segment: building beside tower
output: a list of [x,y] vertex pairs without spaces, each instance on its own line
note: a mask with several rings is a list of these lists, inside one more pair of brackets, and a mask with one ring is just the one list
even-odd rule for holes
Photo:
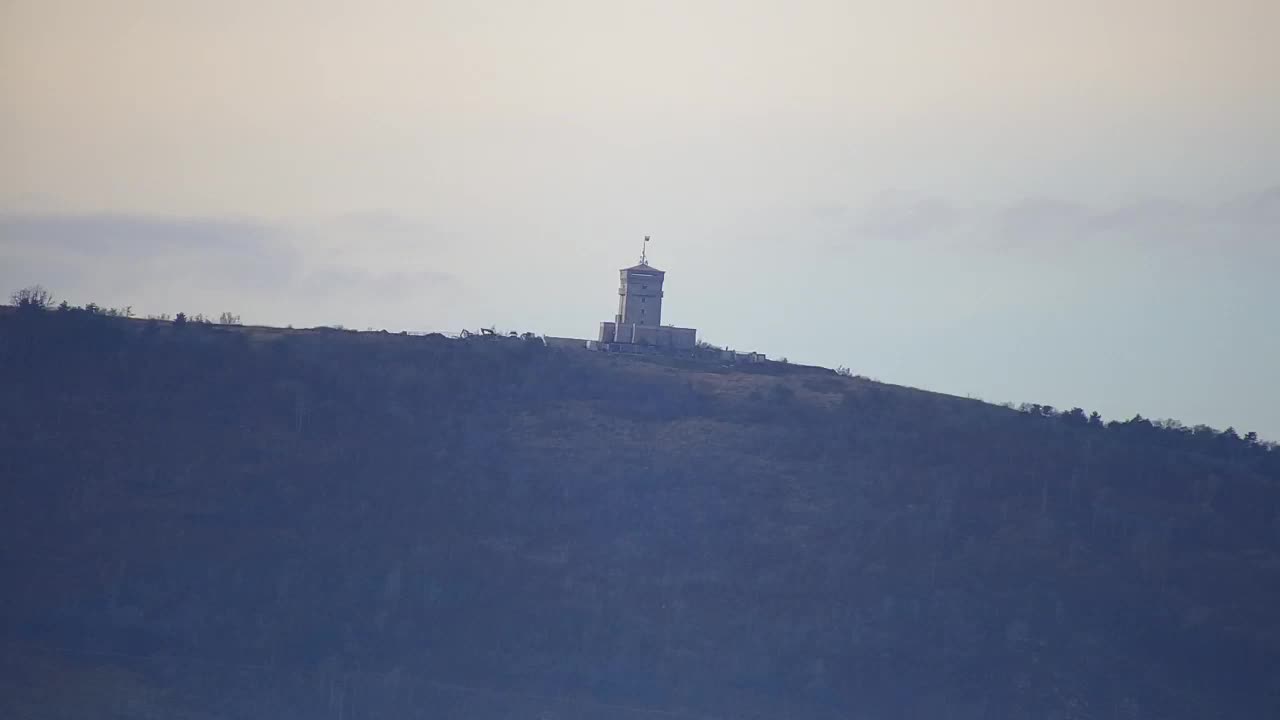
[[603,349],[642,352],[651,348],[692,352],[696,346],[696,329],[676,327],[662,324],[663,289],[665,273],[647,262],[647,244],[650,239],[647,235],[639,264],[620,270],[620,284],[618,292],[618,309],[613,321],[600,323],[597,342]]

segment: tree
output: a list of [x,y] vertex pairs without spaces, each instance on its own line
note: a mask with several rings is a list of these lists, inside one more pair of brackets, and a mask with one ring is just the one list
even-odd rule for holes
[[178,327],[182,327],[186,325],[187,321],[187,317],[185,313],[179,311],[174,318],[173,324]]
[[227,312],[222,312],[217,323],[224,325],[240,325],[241,321],[240,316]]
[[1083,426],[1088,424],[1089,420],[1082,408],[1075,407],[1059,416],[1068,424]]
[[39,285],[33,285],[11,293],[12,304],[22,310],[46,310],[52,305],[54,299],[52,293]]

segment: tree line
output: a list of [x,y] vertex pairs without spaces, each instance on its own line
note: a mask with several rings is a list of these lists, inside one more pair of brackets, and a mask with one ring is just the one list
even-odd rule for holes
[[[33,285],[13,292],[10,296],[11,304],[20,311],[52,311],[66,313],[72,312],[94,316],[126,318],[134,318],[135,314],[132,305],[119,308],[99,305],[91,301],[82,306],[75,306],[64,300],[55,305],[55,298],[52,292],[40,285]],[[167,313],[146,316],[147,320],[167,322],[182,326],[188,323],[205,324],[236,325],[242,324],[240,315],[225,311],[215,318],[199,313],[190,316],[183,312],[171,316]]]

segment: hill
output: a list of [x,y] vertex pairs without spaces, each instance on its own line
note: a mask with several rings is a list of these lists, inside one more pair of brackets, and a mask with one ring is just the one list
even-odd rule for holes
[[87,311],[6,311],[0,317],[0,546],[5,585],[0,707],[8,717],[323,718],[993,718],[1224,718],[1280,716],[1280,453],[1255,438],[1135,420],[1110,424],[1033,405],[1026,412],[779,363],[739,367],[548,348],[538,341],[248,328],[107,318]]

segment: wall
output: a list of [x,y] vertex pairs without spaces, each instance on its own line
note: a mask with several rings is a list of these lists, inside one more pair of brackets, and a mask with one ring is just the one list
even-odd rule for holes
[[662,331],[669,336],[665,344],[677,350],[693,350],[696,346],[696,329],[690,328],[663,327]]
[[607,342],[628,343],[681,350],[693,350],[696,345],[696,330],[691,328],[680,328],[668,326],[654,326],[634,324],[615,325],[609,322],[602,322],[598,342]]
[[543,339],[548,347],[567,348],[585,348],[588,340],[579,338],[558,337],[550,336],[544,336]]

